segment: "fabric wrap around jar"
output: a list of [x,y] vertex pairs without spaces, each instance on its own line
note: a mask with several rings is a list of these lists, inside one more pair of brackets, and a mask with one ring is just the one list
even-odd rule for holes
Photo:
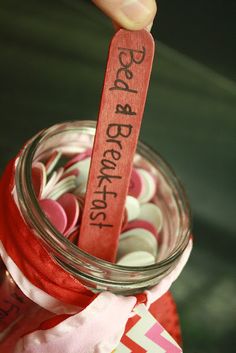
[[47,157],[54,149],[67,156],[72,156],[92,146],[95,130],[95,123],[90,121],[77,121],[56,125],[41,132],[27,142],[16,158],[10,161],[3,174],[0,184],[0,253],[3,263],[0,262],[0,311],[0,344],[1,352],[8,353],[64,352],[71,353],[109,353],[117,347],[125,329],[128,319],[134,315],[133,310],[141,301],[148,307],[169,290],[170,286],[180,274],[189,257],[192,247],[189,209],[183,189],[174,174],[159,155],[140,142],[135,156],[134,164],[152,172],[156,177],[158,184],[157,202],[163,213],[165,219],[160,250],[157,261],[154,265],[142,267],[127,267],[109,263],[85,253],[67,239],[54,228],[41,210],[32,186],[31,174],[32,162]]

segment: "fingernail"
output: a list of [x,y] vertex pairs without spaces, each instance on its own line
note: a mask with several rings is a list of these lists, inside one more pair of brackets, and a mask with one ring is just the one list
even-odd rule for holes
[[131,21],[137,23],[139,23],[145,20],[147,16],[149,16],[151,11],[148,5],[151,2],[148,0],[124,0],[122,5],[121,10],[126,17]]

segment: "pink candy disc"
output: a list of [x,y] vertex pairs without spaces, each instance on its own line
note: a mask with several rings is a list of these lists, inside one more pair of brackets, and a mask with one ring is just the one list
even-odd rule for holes
[[127,231],[136,228],[141,228],[149,231],[150,232],[157,238],[158,235],[156,227],[150,222],[145,220],[137,219],[127,223],[125,229],[124,227],[124,231]]
[[66,193],[62,195],[57,201],[63,208],[66,214],[67,218],[67,223],[66,227],[64,231],[65,235],[66,235],[74,228],[78,221],[79,215],[79,204],[76,198],[73,194],[69,193]]
[[41,207],[46,216],[55,228],[61,233],[65,231],[67,224],[67,217],[65,212],[62,206],[56,201],[49,199],[42,199],[44,200],[39,200],[39,204]]
[[89,148],[87,149],[83,152],[78,154],[67,162],[64,167],[66,169],[70,167],[76,163],[85,159],[91,156],[92,152],[92,150],[93,149]]
[[151,173],[147,171],[144,169],[139,168],[137,171],[140,175],[142,180],[142,189],[141,193],[138,198],[140,202],[141,203],[145,203],[150,201],[154,196],[156,192],[156,185],[155,180]]
[[36,162],[38,163],[33,164],[32,169],[32,182],[34,191],[36,195],[36,197],[40,199],[44,189],[46,182],[46,170],[44,164],[40,162]]
[[131,174],[130,182],[128,192],[128,194],[136,198],[138,198],[140,196],[142,189],[142,180],[140,174],[135,170],[137,169],[133,168]]

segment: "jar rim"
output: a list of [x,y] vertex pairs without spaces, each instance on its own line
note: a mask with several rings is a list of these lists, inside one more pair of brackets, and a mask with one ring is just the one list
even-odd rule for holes
[[34,226],[44,243],[50,250],[55,258],[63,267],[68,269],[75,274],[73,267],[77,265],[81,266],[81,261],[83,261],[83,265],[87,266],[88,270],[92,268],[98,274],[105,271],[115,271],[121,275],[136,273],[150,273],[152,277],[157,269],[161,274],[171,263],[176,261],[181,256],[188,244],[190,236],[191,222],[191,214],[188,200],[184,189],[172,168],[160,155],[145,143],[139,141],[137,148],[138,153],[148,159],[152,158],[159,161],[158,167],[161,167],[171,179],[171,183],[181,200],[183,210],[178,211],[183,212],[187,220],[187,224],[185,232],[182,236],[182,241],[170,253],[168,257],[154,264],[146,266],[135,266],[131,267],[111,263],[105,260],[96,257],[85,252],[71,242],[58,231],[54,228],[41,209],[34,191],[31,178],[31,169],[35,153],[37,149],[50,135],[59,129],[58,133],[65,132],[82,130],[94,135],[96,127],[96,122],[89,120],[84,120],[80,121],[70,121],[54,125],[41,131],[26,144],[16,163],[16,190],[21,211],[26,218],[27,222]]

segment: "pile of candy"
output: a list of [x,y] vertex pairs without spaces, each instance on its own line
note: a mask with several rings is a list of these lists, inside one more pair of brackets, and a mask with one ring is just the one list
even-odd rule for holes
[[[66,158],[61,152],[55,151],[45,160],[41,160],[33,163],[32,170],[32,181],[34,190],[40,206],[46,216],[55,228],[66,237],[75,244],[78,244],[79,230],[84,201],[91,159],[91,148],[88,148],[70,158]],[[125,209],[122,229],[119,240],[119,244],[116,263],[120,265],[129,266],[147,266],[155,263],[157,258],[158,243],[160,240],[160,235],[163,225],[163,216],[161,210],[153,201],[157,189],[155,177],[148,171],[134,165],[132,171],[129,189],[126,199]]]

